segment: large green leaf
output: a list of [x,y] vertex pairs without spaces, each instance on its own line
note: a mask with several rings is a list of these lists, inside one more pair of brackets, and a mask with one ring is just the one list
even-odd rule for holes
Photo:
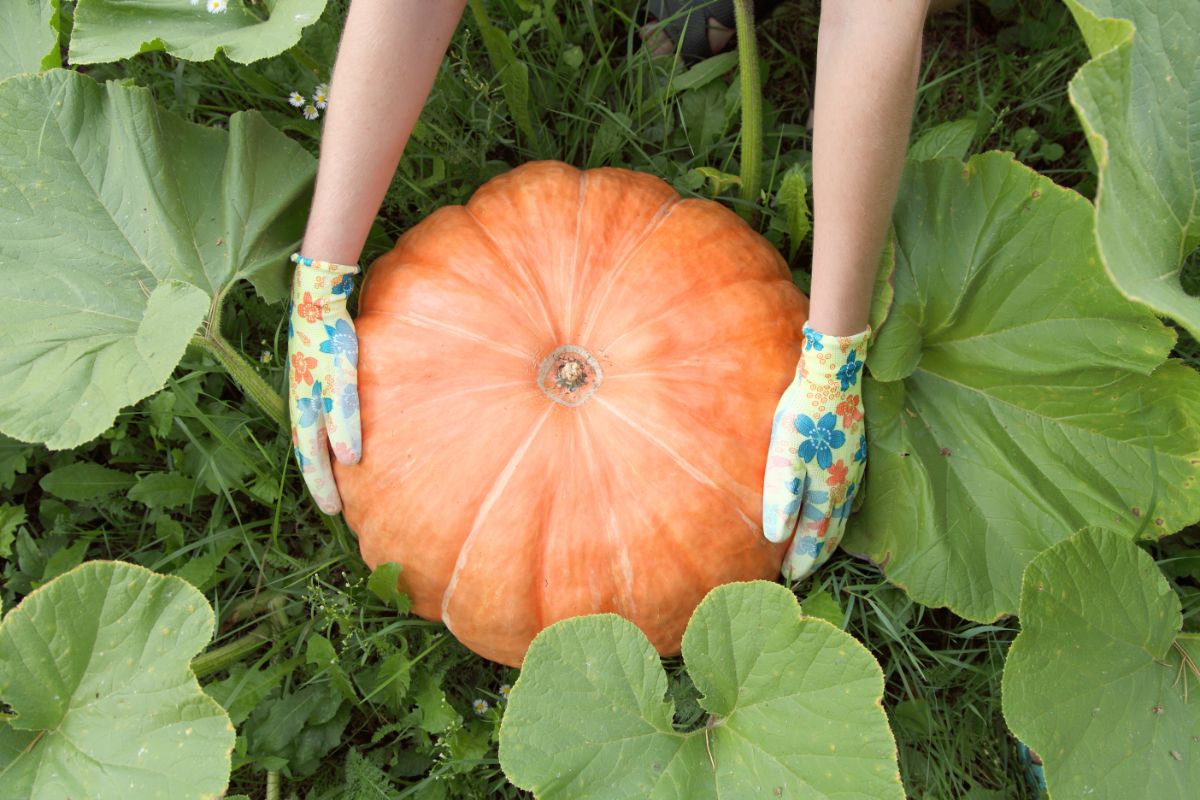
[[297,43],[304,28],[316,22],[325,8],[327,0],[262,0],[253,5],[260,13],[253,13],[244,0],[229,0],[226,11],[209,14],[205,0],[192,5],[184,0],[78,0],[68,58],[72,63],[81,64],[116,61],[142,52],[163,50],[178,58],[194,61],[212,60],[220,48],[233,61],[248,63],[280,54]]
[[510,780],[541,798],[588,800],[639,798],[693,800],[754,797],[878,799],[903,797],[894,744],[881,703],[883,674],[873,658],[858,642],[826,621],[802,616],[794,596],[780,585],[760,581],[725,585],[712,590],[695,611],[683,638],[682,653],[710,717],[705,728],[685,734],[673,730],[674,701],[666,699],[667,679],[656,651],[635,625],[613,614],[578,617],[550,625],[531,644],[504,716],[500,734],[500,761]]
[[0,728],[0,782],[6,800],[59,800],[63,798],[136,798],[177,800],[220,797],[228,782],[235,731],[220,704],[203,693],[189,667],[190,659],[211,640],[214,615],[204,596],[181,579],[158,575],[136,565],[95,560],[66,573],[28,596],[0,622],[0,698],[12,708],[16,716]]
[[1096,207],[1096,236],[1102,260],[1116,285],[1129,296],[1174,319],[1200,339],[1200,298],[1188,297],[1178,281],[1183,259],[1200,244],[1200,4],[1194,0],[1066,0],[1095,59],[1082,67],[1070,83],[1070,97],[1083,125],[1100,171]]
[[198,328],[233,282],[248,277],[263,296],[273,301],[286,296],[286,254],[298,242],[314,164],[309,155],[253,112],[234,114],[226,131],[192,124],[157,108],[147,90],[97,82],[73,72],[54,70],[40,75],[14,77],[0,84],[0,267],[10,299],[0,333],[0,373],[6,376],[6,391],[0,394],[0,431],[19,439],[65,449],[86,442],[110,426],[118,410],[160,389]]
[[887,576],[924,605],[949,606],[962,616],[985,621],[1016,610],[1022,570],[1034,556],[1072,531],[1090,524],[1106,525],[1127,535],[1158,536],[1178,530],[1200,516],[1200,375],[1177,361],[1163,361],[1173,344],[1173,333],[1142,307],[1130,302],[1112,287],[1095,254],[1090,203],[1001,154],[992,152],[962,162],[946,159],[907,164],[894,221],[896,243],[895,300],[866,361],[871,374],[864,387],[869,449],[863,511],[851,518],[845,547],[883,564]]
[[1196,651],[1197,634],[1181,634],[1180,602],[1149,556],[1123,536],[1102,530],[1083,530],[1036,557],[1025,570],[1020,603],[1022,630],[1010,648],[1002,684],[1003,712],[1012,731],[1042,756],[1052,797],[1124,800],[1137,797],[1165,800],[1195,798],[1200,782],[1200,679],[1194,661],[1184,664],[1184,650]]
[[59,53],[57,24],[59,9],[59,0],[5,0],[0,7],[0,80],[13,75],[61,66]]

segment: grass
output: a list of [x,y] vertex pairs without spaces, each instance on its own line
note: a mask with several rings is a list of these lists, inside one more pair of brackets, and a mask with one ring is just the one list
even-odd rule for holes
[[[186,357],[165,392],[122,414],[111,432],[83,448],[63,454],[6,444],[4,464],[18,463],[11,493],[24,499],[35,535],[24,535],[4,572],[4,607],[74,559],[117,558],[187,575],[211,599],[220,625],[213,651],[238,655],[230,664],[213,659],[205,682],[211,691],[243,708],[232,792],[264,797],[273,756],[303,744],[311,755],[306,768],[283,778],[280,797],[511,798],[528,796],[505,783],[495,750],[502,684],[514,682],[517,672],[477,659],[436,624],[401,615],[371,592],[352,536],[339,521],[327,525],[305,496],[286,441],[203,354]],[[494,24],[510,32],[513,51],[529,70],[532,136],[511,121],[501,76],[492,69],[469,11],[441,68],[434,91],[383,206],[363,261],[385,251],[398,234],[442,204],[462,202],[488,177],[532,158],[558,158],[581,166],[618,165],[657,173],[685,194],[712,196],[714,182],[697,168],[737,174],[738,97],[722,70],[699,80],[668,59],[647,59],[634,30],[635,2],[542,4],[509,0],[489,5]],[[897,738],[905,784],[913,798],[1031,798],[1000,710],[1000,674],[1006,650],[1019,629],[1012,618],[982,625],[912,603],[868,564],[840,553],[813,578],[794,588],[800,597],[826,592],[842,611],[846,627],[875,654],[885,671],[887,708]],[[1090,196],[1095,188],[1094,165],[1066,95],[1067,82],[1088,54],[1061,3],[990,0],[961,7],[930,21],[915,115],[914,137],[945,121],[971,117],[977,123],[972,152],[1005,148],[1055,180]],[[294,52],[255,65],[182,63],[157,53],[87,71],[99,78],[129,78],[150,89],[163,106],[199,123],[221,125],[234,112],[254,108],[317,154],[320,128],[286,104],[286,94],[328,80],[346,1],[335,0]],[[808,164],[818,5],[814,0],[787,3],[760,27],[760,43],[767,79],[765,184],[773,193],[787,169]],[[151,510],[118,496],[69,505],[40,491],[36,483],[47,471],[76,460],[196,475],[202,487],[188,506]],[[281,310],[242,290],[224,315],[227,338],[253,358],[268,381],[280,386],[287,342]],[[1200,617],[1200,585],[1188,570],[1200,548],[1195,529],[1150,547],[1182,592],[1191,629]],[[319,692],[330,718],[310,714],[283,745],[266,734],[281,723],[269,714],[307,692]],[[667,659],[681,730],[703,723],[695,692],[678,659]],[[758,221],[762,232],[785,253],[791,245],[777,212],[770,210]],[[310,657],[323,636],[340,654],[332,667]],[[1200,369],[1200,345],[1182,336],[1176,354]],[[339,673],[363,701],[351,707],[337,696]],[[801,243],[792,266],[802,273],[810,251]],[[1193,262],[1186,281],[1200,289],[1200,271]],[[492,706],[481,716],[470,708],[476,698]],[[724,189],[720,198],[737,207],[736,189]]]

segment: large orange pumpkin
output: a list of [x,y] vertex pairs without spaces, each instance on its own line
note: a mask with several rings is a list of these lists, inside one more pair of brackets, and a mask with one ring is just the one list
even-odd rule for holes
[[401,589],[410,594],[415,614],[442,622],[469,648],[490,659],[517,667],[534,635],[554,621],[587,613],[616,612],[637,624],[663,655],[677,654],[689,615],[709,589],[729,581],[776,577],[787,544],[770,544],[761,535],[761,486],[774,409],[800,355],[807,304],[777,252],[735,214],[716,202],[681,198],[661,179],[621,169],[578,170],[561,162],[528,163],[483,185],[465,206],[443,207],[409,231],[367,271],[357,317],[363,456],[358,466],[335,465],[345,515],[367,564],[402,563]]

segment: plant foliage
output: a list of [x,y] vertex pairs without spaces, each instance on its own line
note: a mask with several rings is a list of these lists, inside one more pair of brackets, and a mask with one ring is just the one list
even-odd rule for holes
[[0,7],[0,31],[5,31],[5,35],[0,35],[0,80],[20,73],[35,72],[61,65],[58,46],[58,28],[59,0],[9,0]]
[[1200,776],[1200,634],[1181,634],[1180,601],[1149,556],[1125,537],[1102,529],[1085,529],[1035,557],[1026,570],[1021,595],[1022,630],[1010,649],[1003,680],[1003,709],[1011,729],[1043,757],[1050,793],[1055,797],[1086,797],[1098,800],[1152,797],[1167,800],[1193,798]]
[[682,734],[673,728],[674,700],[664,698],[668,683],[657,653],[638,628],[617,615],[605,614],[564,620],[545,629],[530,645],[500,733],[500,760],[511,780],[541,798],[641,798],[699,800],[703,798],[764,796],[794,797],[815,796],[882,799],[903,797],[893,739],[881,707],[882,677],[878,664],[857,641],[822,619],[803,616],[795,597],[780,585],[760,581],[728,584],[712,590],[698,606],[683,636],[683,656],[709,718],[703,728]]
[[70,50],[71,63],[82,64],[113,61],[149,51],[163,50],[183,60],[202,61],[214,58],[220,50],[233,61],[249,63],[280,54],[297,43],[303,29],[317,21],[328,0],[262,0],[262,4],[233,1],[218,13],[208,13],[207,2],[191,3],[180,0],[156,0],[130,3],[124,0],[78,0]]
[[1175,335],[1149,312],[1129,302],[1107,281],[1091,244],[1092,208],[1086,200],[997,152],[962,162],[950,158],[908,164],[894,218],[896,247],[895,300],[870,352],[864,398],[870,445],[863,511],[850,519],[845,547],[883,564],[886,575],[917,600],[982,622],[1016,610],[1023,568],[1037,554],[1082,525],[1106,525],[1126,536],[1159,537],[1200,519],[1200,374],[1168,356]]
[[0,431],[19,439],[65,449],[86,442],[110,427],[118,411],[160,389],[204,320],[215,320],[222,297],[235,282],[247,278],[268,301],[286,296],[286,255],[300,237],[305,191],[311,187],[314,160],[252,111],[231,116],[228,132],[191,123],[158,108],[147,90],[97,82],[73,71],[55,70],[35,76],[19,76],[0,84],[0,256],[11,295],[0,350],[0,367],[15,388],[0,399]]
[[215,616],[205,597],[181,579],[157,575],[133,564],[91,560],[29,595],[0,621],[0,698],[14,710],[13,718],[0,723],[0,778],[5,799],[14,800],[78,797],[183,800],[219,797],[228,783],[235,730],[221,706],[202,692],[188,662],[211,640]]
[[1200,243],[1200,116],[1200,4],[1190,0],[1066,0],[1094,57],[1070,83],[1070,96],[1086,132],[1099,169],[1095,233],[1100,256],[1113,281],[1127,296],[1171,317],[1200,339],[1200,298],[1187,295],[1179,281],[1183,261]]

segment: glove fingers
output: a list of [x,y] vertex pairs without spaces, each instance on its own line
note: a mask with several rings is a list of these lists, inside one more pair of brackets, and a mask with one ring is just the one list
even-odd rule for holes
[[330,463],[323,415],[309,425],[295,427],[295,452],[306,484],[317,505],[324,513],[332,515],[341,511],[341,503],[334,479]]
[[[325,415],[318,380],[311,397],[301,398],[293,403],[293,419],[299,419],[298,425],[292,426],[292,440],[295,447],[296,462],[300,463],[300,474],[304,476],[304,482],[320,510],[333,515],[342,509],[342,498],[338,497],[334,474],[329,462],[329,447],[325,432]],[[299,393],[293,390],[292,395]]]
[[339,371],[336,396],[332,400],[332,409],[326,416],[327,432],[334,455],[342,464],[357,464],[361,457],[361,427],[357,386],[357,370],[353,367],[348,367]]
[[775,414],[764,477],[763,494],[763,530],[765,538],[773,542],[784,542],[791,536],[796,526],[804,491],[805,473],[803,463],[797,459],[796,453],[800,442],[800,435],[794,424],[794,413],[789,413],[791,386],[781,399]]
[[816,570],[828,555],[830,529],[832,525],[829,487],[819,473],[808,473],[801,504],[798,514],[799,520],[795,536],[781,570],[785,576],[794,581],[803,579]]

